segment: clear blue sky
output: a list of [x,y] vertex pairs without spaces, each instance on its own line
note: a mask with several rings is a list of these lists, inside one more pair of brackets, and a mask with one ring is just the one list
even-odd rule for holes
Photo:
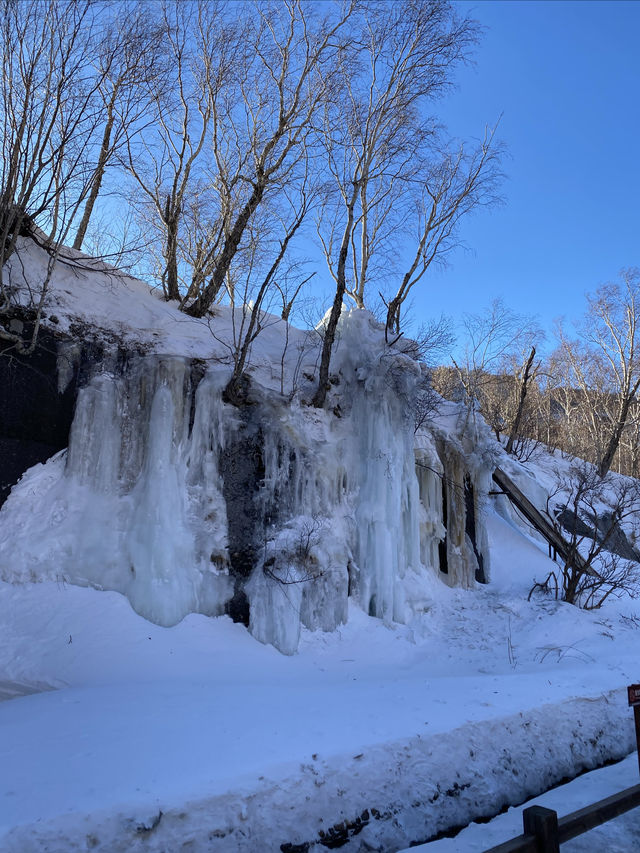
[[640,266],[640,2],[561,0],[484,0],[456,3],[459,12],[468,14],[486,27],[472,67],[462,68],[457,75],[458,90],[440,104],[438,113],[456,137],[478,136],[503,113],[499,133],[509,152],[505,160],[504,207],[480,213],[463,224],[461,235],[470,252],[457,251],[448,269],[431,273],[414,300],[414,310],[424,317],[444,313],[458,318],[463,311],[477,312],[500,295],[513,310],[538,316],[547,328],[558,315],[573,319],[583,312],[584,294],[615,278],[622,267]]

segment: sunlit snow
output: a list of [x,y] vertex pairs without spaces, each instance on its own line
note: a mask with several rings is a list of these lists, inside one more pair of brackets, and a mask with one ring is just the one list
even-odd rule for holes
[[[540,507],[566,461],[544,453],[524,467],[506,458],[481,421],[446,403],[429,428],[416,434],[405,405],[423,371],[403,353],[384,350],[383,333],[369,314],[353,310],[342,321],[329,409],[320,413],[302,403],[318,355],[316,334],[291,330],[285,342],[282,320],[268,324],[252,353],[253,406],[245,413],[222,401],[234,324],[221,308],[214,331],[153,296],[142,283],[101,272],[86,274],[58,269],[48,298],[63,333],[75,322],[116,335],[127,363],[111,344],[80,392],[68,450],[27,471],[0,511],[0,698],[16,697],[0,704],[0,850],[9,851],[323,851],[341,841],[343,851],[394,851],[523,801],[568,777],[630,753],[635,743],[624,685],[639,680],[640,609],[631,598],[610,599],[600,611],[587,612],[528,591],[554,567],[545,545],[500,495],[488,495],[497,461]],[[634,756],[580,793],[556,793],[553,807],[563,814],[634,781]],[[507,823],[480,825],[426,849],[476,851],[520,832],[518,812]],[[240,592],[249,601],[249,630],[222,613]],[[475,544],[464,524],[465,483],[477,509]],[[250,570],[241,585],[229,564],[250,543]],[[24,275],[36,277],[43,259],[36,250],[24,254]],[[239,487],[259,470],[259,488],[248,495]],[[260,459],[252,469],[244,451],[259,441]],[[611,837],[627,844],[630,830],[618,829]],[[439,560],[444,542],[448,559],[446,575]],[[485,583],[475,582],[481,556]],[[80,353],[67,345],[69,363]]]

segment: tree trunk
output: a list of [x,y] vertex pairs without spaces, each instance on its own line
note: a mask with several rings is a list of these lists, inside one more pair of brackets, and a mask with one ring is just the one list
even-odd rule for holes
[[93,210],[100,191],[109,155],[111,138],[114,122],[114,116],[110,105],[99,156],[92,182],[90,191],[76,235],[73,245],[74,249],[80,251],[82,246]]
[[355,185],[353,194],[348,207],[348,217],[340,249],[336,274],[336,291],[328,323],[325,330],[319,372],[319,378],[318,387],[311,404],[318,409],[324,406],[329,386],[329,369],[332,350],[334,344],[337,325],[341,313],[343,300],[346,289],[346,263],[349,245],[354,219],[354,210],[357,197],[357,185]]
[[598,467],[598,473],[600,477],[605,477],[610,468],[619,445],[620,441],[626,422],[631,402],[632,397],[625,397],[621,406],[617,421],[613,432],[609,440],[607,447]]
[[518,434],[522,417],[524,410],[524,405],[531,376],[531,369],[536,352],[536,348],[532,346],[522,377],[520,388],[519,400],[516,414],[505,449],[507,453],[512,453],[514,441]]
[[400,331],[400,310],[401,300],[396,296],[390,301],[388,305],[386,325],[386,333],[391,332],[398,335]]
[[177,257],[178,245],[178,223],[176,218],[170,218],[166,223],[167,230],[165,251],[166,265],[166,297],[168,301],[176,300],[180,300]]
[[195,317],[203,317],[214,301],[218,293],[224,284],[225,278],[234,257],[237,251],[245,229],[252,215],[260,204],[266,188],[266,180],[260,175],[249,199],[238,216],[231,231],[225,241],[223,249],[210,282],[201,292],[191,305],[185,308],[185,313]]

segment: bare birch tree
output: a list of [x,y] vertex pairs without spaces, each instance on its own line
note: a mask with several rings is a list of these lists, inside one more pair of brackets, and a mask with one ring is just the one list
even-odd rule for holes
[[360,21],[362,26],[350,55],[341,57],[341,86],[336,97],[327,104],[322,132],[329,170],[335,184],[333,208],[328,216],[325,209],[318,229],[327,264],[336,286],[334,301],[325,326],[318,385],[313,404],[322,407],[328,390],[329,366],[344,297],[349,296],[359,308],[369,302],[367,285],[379,261],[394,252],[416,215],[421,219],[420,189],[429,173],[438,179],[425,183],[434,197],[435,211],[421,223],[416,260],[388,304],[387,326],[399,327],[399,311],[410,290],[430,262],[444,248],[459,219],[479,197],[480,180],[494,156],[489,136],[479,156],[469,159],[463,149],[457,159],[442,158],[437,122],[426,114],[427,105],[449,87],[453,66],[465,59],[478,34],[472,21],[458,18],[445,0],[387,5],[366,5]]
[[258,211],[276,194],[293,185],[303,174],[308,140],[313,128],[313,120],[331,84],[335,63],[342,49],[341,34],[352,12],[353,1],[341,6],[336,3],[318,5],[297,0],[285,0],[281,3],[252,6],[254,14],[247,19],[235,58],[236,64],[229,86],[221,85],[219,75],[211,72],[219,67],[218,57],[212,53],[203,29],[200,40],[207,69],[203,76],[208,105],[213,121],[213,166],[215,170],[214,186],[219,196],[219,217],[212,223],[210,237],[203,243],[202,273],[193,283],[185,310],[193,316],[204,316],[223,287],[250,223]]
[[152,104],[153,124],[145,135],[134,140],[127,134],[127,167],[141,190],[151,210],[150,223],[161,239],[163,260],[160,277],[167,300],[180,300],[179,248],[180,232],[186,206],[190,202],[198,183],[198,166],[210,128],[211,107],[200,85],[197,58],[192,42],[193,32],[191,21],[194,10],[193,3],[163,3],[160,23],[162,34],[161,44],[170,70],[167,78],[150,78],[148,98]]
[[135,136],[143,131],[150,118],[151,82],[159,79],[166,70],[161,67],[163,56],[160,50],[162,31],[155,23],[155,7],[147,3],[129,3],[119,3],[116,16],[104,22],[104,32],[97,47],[98,56],[96,61],[100,83],[99,93],[104,109],[102,134],[89,192],[82,210],[73,245],[76,250],[81,250],[108,167],[116,164],[116,156]]
[[11,273],[5,264],[16,249],[20,236],[27,236],[39,243],[49,254],[48,271],[43,282],[34,283],[29,308],[35,313],[28,338],[0,326],[0,338],[24,351],[30,351],[35,347],[42,309],[54,263],[59,255],[76,213],[89,190],[93,173],[90,154],[95,141],[96,130],[102,119],[102,102],[97,96],[102,79],[91,63],[98,29],[94,6],[87,0],[80,2],[26,0],[19,3],[6,0],[2,4],[2,82],[0,111],[2,158],[0,169],[0,315],[9,313],[14,307],[14,294],[7,277]]
[[427,176],[415,204],[416,220],[416,244],[415,253],[394,296],[387,303],[386,332],[400,333],[400,311],[411,291],[435,262],[442,262],[450,251],[458,245],[458,231],[461,220],[479,207],[497,202],[496,187],[499,176],[498,164],[500,149],[494,142],[495,128],[486,131],[482,144],[470,151],[463,143],[455,152],[443,152],[433,164],[426,166]]
[[637,401],[640,388],[640,270],[632,269],[622,272],[620,283],[608,284],[598,289],[595,294],[587,297],[588,305],[585,322],[580,329],[580,338],[571,340],[559,326],[559,351],[556,356],[558,363],[565,368],[564,385],[573,391],[574,408],[583,418],[597,449],[597,466],[601,478],[609,471],[617,451],[632,408]]

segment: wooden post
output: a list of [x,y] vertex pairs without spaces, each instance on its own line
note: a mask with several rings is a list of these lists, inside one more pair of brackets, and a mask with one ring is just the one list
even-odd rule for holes
[[639,769],[640,771],[640,684],[628,685],[628,698],[629,706],[634,708],[634,712],[636,738]]
[[523,820],[524,834],[536,837],[537,853],[560,853],[558,830],[558,817],[556,811],[540,806],[532,806],[523,810]]
[[634,705],[635,730],[636,734],[637,753],[639,769],[640,772],[640,705]]

